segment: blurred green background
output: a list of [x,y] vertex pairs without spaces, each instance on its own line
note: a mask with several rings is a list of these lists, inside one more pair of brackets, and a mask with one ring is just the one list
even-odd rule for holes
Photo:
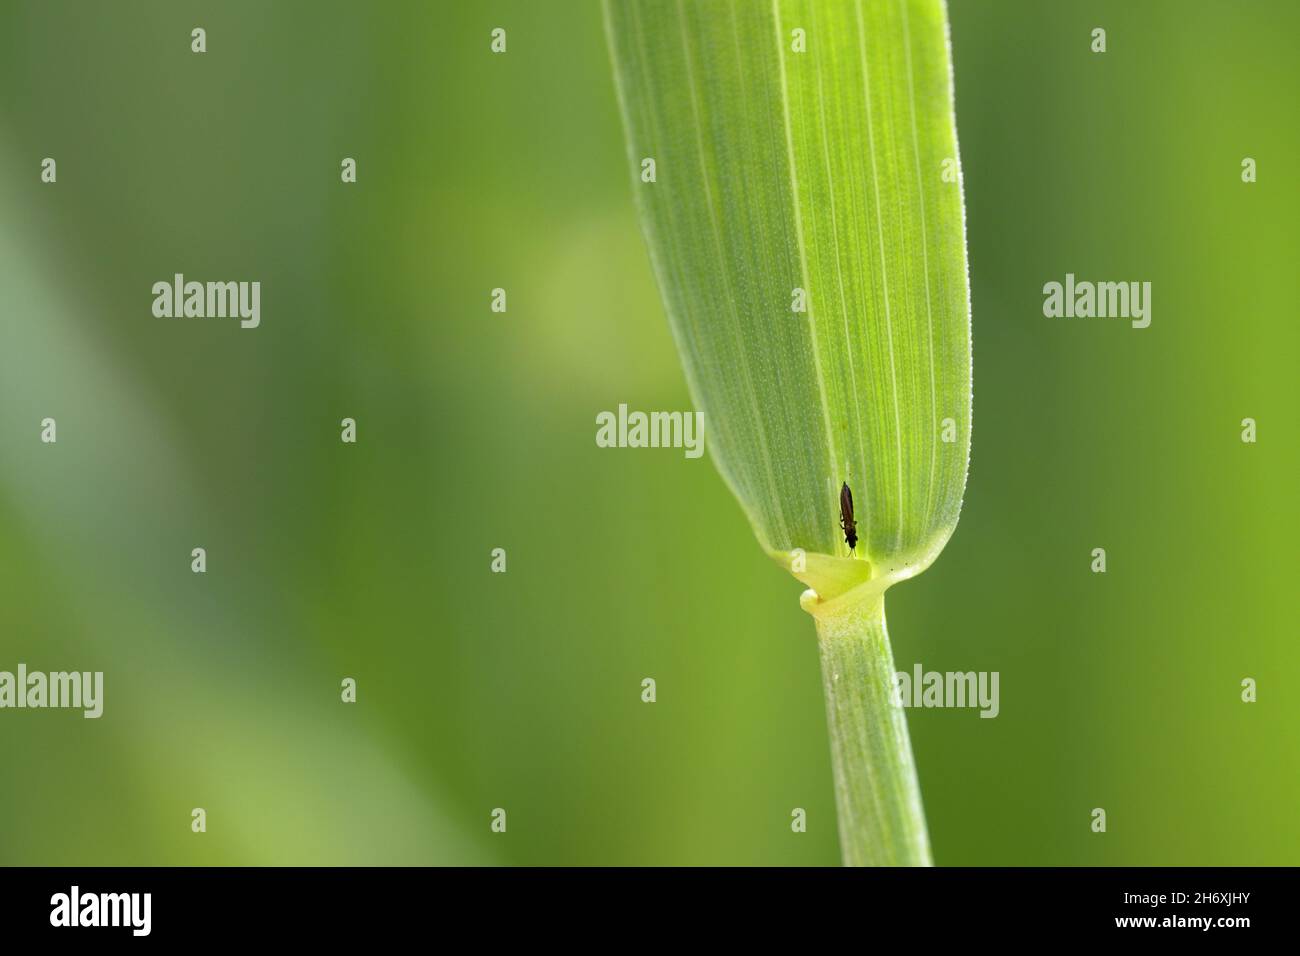
[[[70,711],[0,711],[0,862],[11,864],[835,864],[838,854],[817,652],[797,584],[764,557],[714,469],[675,450],[599,450],[593,441],[598,410],[690,407],[635,218],[598,4],[585,2],[1,2],[0,21],[0,669],[105,671],[105,715],[95,722]],[[1000,671],[1001,715],[915,710],[908,715],[939,864],[1293,864],[1300,861],[1296,595],[1297,350],[1296,9],[1290,2],[1004,3],[954,2],[951,17],[970,247],[975,367],[974,449],[964,518],[945,553],[927,574],[890,592],[889,617],[899,668]],[[175,274],[262,282],[262,325],[152,318],[150,285]],[[1041,285],[1065,276],[1153,282],[1153,325],[1043,318]],[[508,54],[489,53],[489,30],[508,29]],[[57,418],[58,444],[39,443],[39,420]],[[1093,547],[1108,549],[1108,574],[1088,572]],[[359,183],[339,182],[342,157],[357,158]],[[1238,440],[1244,416],[1258,419],[1258,445]],[[339,442],[342,417],[358,420],[358,444]],[[342,677],[358,679],[358,703],[339,702]],[[190,550],[207,548],[208,573],[190,573]],[[1094,26],[1108,29],[1108,53],[1089,52]],[[807,808],[808,833],[790,832],[791,808]],[[509,290],[508,314],[488,310],[496,286]],[[508,573],[488,572],[494,547],[508,550]],[[1258,160],[1259,182],[1240,182],[1242,157]],[[39,182],[45,156],[58,160],[58,184]],[[1107,809],[1108,833],[1090,832],[1091,808]],[[193,27],[207,29],[207,54],[189,52]],[[494,807],[508,810],[508,833],[489,832]],[[640,702],[641,678],[657,679],[658,702]],[[191,808],[207,809],[208,832],[190,832]],[[1258,680],[1258,703],[1239,701],[1246,676]]]

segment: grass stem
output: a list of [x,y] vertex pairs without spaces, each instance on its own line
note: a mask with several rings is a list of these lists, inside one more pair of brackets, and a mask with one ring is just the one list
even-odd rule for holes
[[871,593],[861,600],[839,601],[815,615],[827,711],[843,863],[852,866],[887,865],[932,866],[929,840],[904,711],[894,701],[894,662],[886,628],[883,593]]

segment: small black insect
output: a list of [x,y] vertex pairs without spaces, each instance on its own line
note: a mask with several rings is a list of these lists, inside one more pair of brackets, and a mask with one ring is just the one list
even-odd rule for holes
[[850,548],[851,553],[855,550],[857,539],[853,500],[851,490],[845,481],[840,492],[840,501],[841,527],[845,536],[845,542]]

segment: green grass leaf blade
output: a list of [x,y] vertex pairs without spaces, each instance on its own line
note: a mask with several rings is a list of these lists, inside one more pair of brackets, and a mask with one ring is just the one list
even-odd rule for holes
[[[971,417],[970,335],[963,218],[944,9],[939,0],[810,0],[706,2],[629,0],[607,4],[607,22],[640,210],[658,280],[695,400],[705,413],[710,451],[767,550],[780,555],[793,549],[846,558],[837,507],[840,482],[850,482],[858,506],[859,554],[881,571],[907,576],[929,564],[955,528],[965,484]],[[642,160],[654,159],[654,182],[641,180]]]

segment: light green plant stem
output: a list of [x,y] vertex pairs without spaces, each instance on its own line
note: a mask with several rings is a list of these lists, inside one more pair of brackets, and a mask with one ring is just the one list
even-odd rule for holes
[[852,866],[927,866],[933,863],[904,711],[894,703],[894,663],[885,623],[883,594],[873,594],[859,601],[851,595],[822,609],[815,615],[825,692],[843,863]]

